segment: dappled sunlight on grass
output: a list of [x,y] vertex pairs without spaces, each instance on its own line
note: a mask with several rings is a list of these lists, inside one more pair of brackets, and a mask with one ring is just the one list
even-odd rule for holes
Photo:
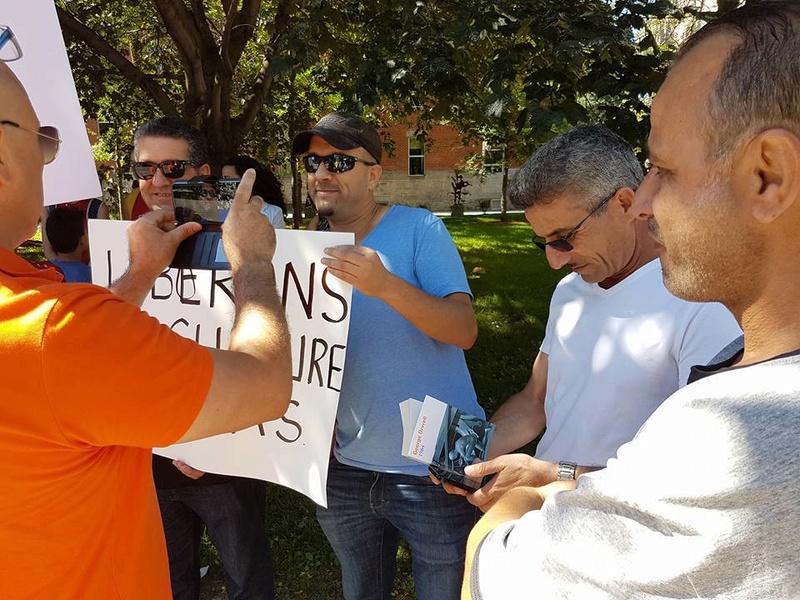
[[445,220],[462,257],[474,297],[474,306],[479,327],[479,335],[476,344],[467,354],[467,359],[479,399],[489,415],[506,399],[524,386],[530,374],[531,365],[543,337],[550,297],[557,282],[565,273],[551,270],[543,254],[531,242],[532,232],[523,215],[509,215],[510,221],[503,223],[493,216]]

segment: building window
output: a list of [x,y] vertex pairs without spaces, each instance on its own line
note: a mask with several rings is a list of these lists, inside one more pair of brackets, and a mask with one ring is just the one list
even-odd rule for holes
[[411,176],[425,176],[425,146],[423,138],[411,135],[408,139],[408,174]]
[[494,146],[484,141],[482,146],[483,162],[484,170],[489,173],[496,173],[502,171],[505,155],[504,147],[502,145]]

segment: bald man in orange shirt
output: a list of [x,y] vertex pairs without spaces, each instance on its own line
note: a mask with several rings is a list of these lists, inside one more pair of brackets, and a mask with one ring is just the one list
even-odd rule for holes
[[[167,267],[179,242],[200,229],[198,223],[176,227],[170,210],[156,211],[143,216],[129,228],[130,268],[109,290],[87,284],[63,284],[54,270],[37,270],[13,251],[35,232],[43,204],[42,167],[56,158],[59,146],[58,130],[41,126],[24,88],[6,63],[0,64],[0,377],[0,594],[3,598],[164,599],[171,597],[165,544],[151,474],[151,448],[238,430],[282,416],[288,405],[292,385],[289,333],[275,285],[272,264],[276,236],[268,220],[259,214],[262,200],[250,197],[254,173],[245,173],[223,230],[223,244],[234,275],[236,318],[228,351],[204,348],[174,333],[138,308],[158,275]],[[133,386],[121,386],[132,371],[138,374]],[[95,365],[91,378],[81,376],[86,363]]]

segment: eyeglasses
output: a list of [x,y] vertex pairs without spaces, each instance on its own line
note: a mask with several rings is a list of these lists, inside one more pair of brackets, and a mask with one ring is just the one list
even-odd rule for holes
[[9,125],[24,131],[36,134],[39,138],[39,144],[43,155],[44,163],[49,164],[53,162],[57,156],[59,151],[61,141],[59,137],[59,132],[57,128],[52,126],[43,126],[36,130],[24,127],[15,122],[7,120],[1,120],[0,125]]
[[618,190],[615,190],[612,194],[604,199],[596,206],[575,226],[565,234],[550,242],[546,242],[544,237],[538,236],[534,236],[532,240],[537,247],[544,251],[548,246],[560,252],[570,252],[574,247],[569,241],[578,231],[582,225],[602,207],[610,201],[616,194]]
[[10,62],[18,60],[22,57],[22,50],[11,28],[5,25],[0,25],[0,62]]
[[367,166],[373,166],[378,163],[368,161],[349,155],[337,153],[325,156],[319,156],[314,154],[310,154],[303,157],[303,163],[307,173],[316,173],[320,166],[324,163],[326,170],[332,173],[339,174],[352,170],[357,162],[362,163]]
[[151,180],[155,175],[157,170],[160,170],[164,177],[171,179],[178,179],[184,176],[185,172],[187,166],[195,167],[196,165],[187,160],[168,160],[160,163],[144,162],[135,162],[132,166],[132,171],[135,177],[140,180]]

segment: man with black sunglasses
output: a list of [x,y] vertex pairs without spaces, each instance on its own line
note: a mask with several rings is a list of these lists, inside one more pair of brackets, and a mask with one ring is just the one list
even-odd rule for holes
[[[153,473],[167,544],[173,600],[200,600],[200,560],[199,551],[204,527],[220,555],[226,576],[226,588],[229,599],[268,600],[274,598],[274,574],[265,522],[266,512],[267,482],[260,480],[202,472],[184,463],[153,454]],[[146,122],[138,127],[134,135],[132,171],[139,181],[141,202],[134,203],[131,218],[135,219],[151,210],[172,210],[172,186],[174,182],[210,174],[208,147],[205,135],[183,118],[161,117]]]
[[346,364],[343,375],[333,451],[328,474],[328,508],[318,508],[317,517],[341,564],[344,596],[348,600],[387,600],[391,597],[399,536],[409,541],[413,561],[416,595],[420,600],[451,600],[458,597],[463,571],[465,540],[476,518],[476,509],[462,498],[449,495],[430,481],[425,467],[401,457],[402,431],[399,403],[412,396],[421,399],[428,394],[477,416],[482,416],[462,351],[472,346],[477,336],[477,325],[463,263],[442,221],[427,210],[396,205],[386,206],[375,202],[375,191],[381,176],[382,142],[377,130],[356,116],[333,112],[293,139],[293,153],[303,156],[309,192],[321,217],[326,217],[332,231],[354,232],[356,245],[328,248],[322,261],[330,273],[354,286]]
[[[13,251],[36,231],[43,204],[42,169],[51,156],[39,138],[40,124],[24,89],[7,65],[0,63],[0,118],[20,126],[0,125],[0,396],[0,461],[0,588],[8,598],[172,599],[164,539],[152,477],[151,449],[237,430],[280,417],[287,409],[292,389],[289,333],[271,269],[276,237],[267,220],[259,217],[260,201],[251,199],[253,173],[246,172],[225,224],[223,242],[234,275],[236,315],[228,351],[205,348],[171,331],[138,308],[162,271],[168,266],[179,243],[201,228],[194,222],[176,227],[171,209],[146,213],[128,228],[130,258],[129,271],[108,290],[87,284],[64,284],[54,268],[38,270]],[[94,365],[87,375],[85,365]]]
[[187,180],[197,176],[208,176],[211,172],[206,140],[199,130],[183,119],[171,117],[159,117],[146,122],[139,126],[134,134],[131,171],[139,183],[140,192],[130,210],[130,219],[134,220],[155,208],[172,210],[172,184],[176,181]]
[[[552,297],[545,336],[525,388],[505,402],[491,418],[497,425],[488,461],[465,469],[471,477],[496,476],[467,499],[486,511],[508,490],[523,485],[542,485],[558,480],[574,480],[583,473],[603,468],[621,445],[630,440],[653,411],[673,392],[686,384],[691,366],[705,363],[741,333],[731,314],[720,304],[692,304],[672,296],[664,286],[655,243],[647,233],[646,223],[636,219],[630,205],[644,174],[634,152],[620,137],[601,126],[580,126],[549,141],[530,157],[510,185],[509,198],[516,207],[522,208],[536,236],[533,241],[544,251],[552,269],[568,267],[573,271],[559,283]],[[510,454],[542,435],[534,455]],[[466,493],[448,486],[453,493]]]

